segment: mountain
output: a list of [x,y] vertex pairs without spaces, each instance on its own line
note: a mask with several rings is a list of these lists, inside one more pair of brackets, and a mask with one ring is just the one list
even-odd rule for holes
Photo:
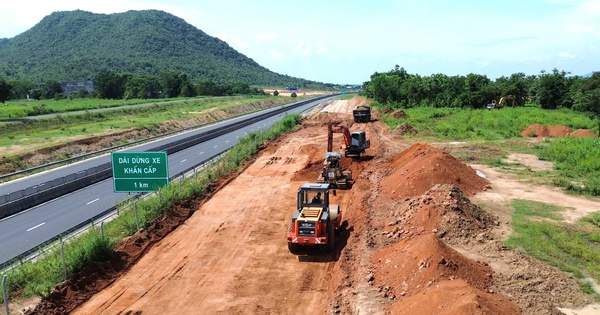
[[47,80],[68,81],[83,80],[94,77],[102,71],[122,72],[155,75],[165,71],[185,72],[192,81],[210,79],[220,83],[247,83],[251,85],[286,86],[290,85],[305,86],[315,82],[291,77],[270,71],[237,51],[220,39],[210,36],[179,18],[166,12],[155,10],[134,11],[112,14],[99,14],[79,10],[52,13],[29,30],[10,39],[0,39],[0,77],[39,83]]

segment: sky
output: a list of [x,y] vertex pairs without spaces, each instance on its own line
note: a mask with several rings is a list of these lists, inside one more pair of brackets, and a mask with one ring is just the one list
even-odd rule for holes
[[158,9],[173,14],[206,33],[222,40],[241,53],[274,72],[325,83],[348,84],[360,84],[369,80],[372,74],[392,70],[397,64],[409,73],[427,76],[440,73],[448,76],[474,74],[484,75],[493,80],[516,73],[535,75],[555,69],[577,75],[583,75],[600,70],[600,0],[344,0],[311,0],[295,1],[237,0],[102,0],[13,0],[4,2],[0,11],[0,38],[11,38],[28,30],[52,12],[78,10],[107,14],[136,10]]

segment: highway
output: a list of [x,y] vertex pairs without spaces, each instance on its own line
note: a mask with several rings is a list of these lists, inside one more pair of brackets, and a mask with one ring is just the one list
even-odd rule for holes
[[[20,256],[63,233],[105,212],[126,199],[133,197],[126,193],[115,193],[113,187],[113,177],[42,204],[4,219],[0,220],[0,266],[16,257]],[[182,172],[202,163],[214,156],[227,150],[236,144],[240,138],[253,131],[267,129],[286,115],[283,113],[235,130],[227,134],[213,138],[200,144],[169,155],[168,162],[170,178],[176,176]],[[76,172],[94,165],[110,162],[110,153],[102,156],[34,175],[1,185],[2,191],[14,191],[15,187],[28,187],[44,181]],[[224,123],[234,123],[244,118],[240,117],[235,119],[221,122],[214,125],[180,134],[136,147],[125,151],[144,151],[166,141],[171,141],[206,131],[206,128],[215,128]],[[290,109],[288,113],[305,111],[321,103],[336,97],[336,96],[312,102],[294,109]]]

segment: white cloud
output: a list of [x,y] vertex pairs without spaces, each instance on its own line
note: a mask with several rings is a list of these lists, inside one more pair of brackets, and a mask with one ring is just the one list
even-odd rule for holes
[[274,40],[278,37],[278,33],[274,32],[269,32],[265,33],[261,33],[255,36],[255,39],[258,41],[270,41]]
[[566,52],[562,52],[558,54],[559,57],[564,58],[573,59],[571,58],[576,58],[577,56],[573,54]]
[[569,24],[571,25],[566,25],[565,28],[567,31],[582,32],[590,32],[594,31],[594,27],[589,25],[573,24]]

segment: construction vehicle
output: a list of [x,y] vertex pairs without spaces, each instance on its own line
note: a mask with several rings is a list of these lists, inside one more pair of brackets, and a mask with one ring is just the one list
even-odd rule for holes
[[360,123],[362,122],[367,123],[365,122],[370,122],[371,118],[371,107],[366,105],[363,105],[359,106],[355,109],[353,111],[354,122],[358,122]]
[[317,180],[317,183],[329,183],[331,187],[335,188],[344,189],[350,188],[352,181],[352,171],[348,170],[342,170],[340,163],[342,157],[340,153],[334,152],[327,152],[326,154],[322,171]]
[[339,125],[335,126],[335,128],[331,122],[328,125],[328,145],[327,152],[333,152],[333,133],[341,133],[343,136],[344,154],[346,157],[351,156],[360,159],[361,154],[365,152],[370,146],[370,141],[366,137],[366,133],[363,131],[355,131],[351,133],[350,132],[347,127]]
[[491,100],[493,101],[489,104],[487,104],[487,109],[489,109],[490,110],[495,108],[500,109],[503,107],[505,102],[509,100],[513,101],[512,102],[512,107],[515,107],[516,97],[513,95],[508,95],[501,97],[499,102],[497,103],[496,104],[496,100]]
[[335,250],[335,237],[336,231],[340,228],[342,217],[339,205],[330,205],[330,185],[327,183],[306,183],[299,188],[297,196],[297,208],[292,217],[287,236],[288,248],[291,253],[297,255],[302,254],[308,249],[317,247],[322,250],[327,251],[331,251]]

